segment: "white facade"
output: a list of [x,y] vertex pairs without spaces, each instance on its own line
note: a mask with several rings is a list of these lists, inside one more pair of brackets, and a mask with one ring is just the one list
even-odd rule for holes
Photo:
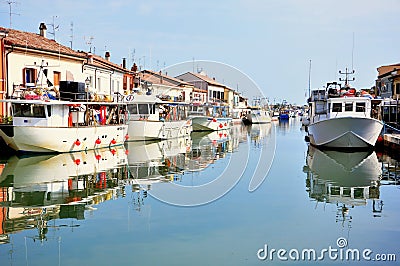
[[[66,80],[73,81],[84,82],[85,78],[84,74],[82,72],[82,64],[84,59],[71,58],[59,57],[50,54],[38,53],[24,53],[21,51],[15,51],[8,54],[8,65],[7,94],[9,97],[13,93],[14,89],[18,90],[18,87],[34,87],[34,86],[46,88],[48,87],[47,80],[48,79],[54,85],[56,80],[61,81]],[[26,77],[30,69],[36,73],[33,82]],[[43,69],[47,69],[47,78],[43,74]],[[54,86],[58,89],[58,85]]]
[[106,95],[113,96],[117,93],[124,94],[123,85],[123,77],[124,73],[118,71],[101,68],[90,65],[85,65],[83,68],[83,73],[84,77],[83,82],[88,78],[90,82],[89,83],[89,91],[94,92],[100,95]]

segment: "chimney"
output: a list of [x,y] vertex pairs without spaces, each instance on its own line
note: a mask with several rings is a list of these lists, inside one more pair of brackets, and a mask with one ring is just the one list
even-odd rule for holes
[[91,64],[93,64],[93,54],[92,53],[88,53],[87,55],[88,59],[88,63]]
[[125,70],[126,68],[126,58],[123,58],[122,61],[122,66]]
[[110,52],[106,51],[108,52],[105,52],[105,59],[108,61],[110,61]]
[[47,28],[45,23],[43,22],[41,23],[40,24],[39,28],[40,32],[40,36],[44,37],[45,38],[46,38],[46,34]]

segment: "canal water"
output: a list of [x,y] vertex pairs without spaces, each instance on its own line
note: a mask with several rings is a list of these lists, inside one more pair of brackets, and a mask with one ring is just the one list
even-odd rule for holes
[[340,263],[362,265],[397,265],[399,260],[400,216],[399,163],[393,155],[380,152],[361,152],[347,153],[332,151],[323,151],[310,147],[304,140],[305,133],[299,118],[291,118],[288,122],[248,127],[237,125],[227,132],[193,133],[191,138],[152,142],[129,142],[124,147],[81,153],[16,157],[11,155],[2,155],[0,173],[0,265],[288,265],[320,264],[329,265]]

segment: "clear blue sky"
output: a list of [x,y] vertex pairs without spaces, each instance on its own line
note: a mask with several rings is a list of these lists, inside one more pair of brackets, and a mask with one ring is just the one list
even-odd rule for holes
[[[283,99],[300,104],[305,102],[305,94],[308,90],[309,60],[312,60],[311,77],[311,88],[320,87],[338,78],[338,70],[353,67],[356,72],[354,85],[358,88],[368,88],[374,85],[378,66],[400,62],[399,44],[400,0],[217,0],[190,1],[186,0],[106,1],[91,0],[79,1],[47,1],[15,0],[16,4],[12,4],[12,28],[37,33],[40,22],[47,22],[49,32],[55,15],[55,24],[60,26],[56,34],[56,41],[69,47],[71,39],[71,21],[73,25],[73,49],[86,51],[90,48],[87,42],[93,36],[92,44],[96,53],[104,56],[105,49],[111,52],[111,61],[121,64],[123,56],[127,58],[130,66],[133,58],[144,67],[156,70],[182,62],[197,60],[209,60],[224,63],[242,71],[254,81],[270,99],[278,101]],[[0,0],[0,25],[7,28],[10,26],[8,1]]]

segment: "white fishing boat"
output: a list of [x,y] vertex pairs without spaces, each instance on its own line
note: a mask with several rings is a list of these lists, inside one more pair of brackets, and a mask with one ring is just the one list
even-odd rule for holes
[[261,124],[270,123],[272,120],[268,110],[265,109],[258,106],[256,107],[252,107],[250,112],[247,114],[246,118],[243,119],[243,123],[246,124]]
[[26,97],[22,97],[18,99],[12,99],[0,100],[5,103],[12,109],[12,124],[0,124],[0,135],[4,140],[6,144],[16,151],[21,152],[71,152],[95,149],[112,146],[122,145],[127,137],[127,130],[125,110],[125,106],[121,103],[104,101],[100,102],[90,101],[85,97],[81,100],[59,100],[49,99],[48,94],[38,95],[26,94]]
[[312,91],[309,103],[310,107],[310,113],[308,129],[308,135],[310,143],[315,146],[319,146],[329,148],[345,148],[349,149],[374,147],[383,127],[382,121],[378,120],[378,109],[379,100],[374,100],[367,94],[356,94],[355,90],[347,87],[344,89],[340,87],[340,84],[334,82],[328,84],[326,89]]
[[231,128],[232,118],[228,116],[228,106],[197,105],[191,105],[191,109],[189,112],[189,117],[192,121],[193,131],[213,131],[226,130]]
[[234,125],[241,124],[243,123],[243,119],[246,118],[247,114],[250,112],[250,108],[248,107],[244,108],[234,108],[232,111],[232,124]]
[[129,115],[129,126],[128,128],[130,140],[160,140],[190,136],[192,129],[192,121],[188,117],[188,104],[181,102],[168,102],[162,101],[154,95],[135,94],[126,96],[124,100],[127,104]]
[[270,111],[268,106],[268,102],[264,99],[257,98],[253,100],[253,105],[249,107],[247,114],[244,116],[242,120],[245,125],[256,124],[261,124],[270,123],[272,120],[270,115]]

